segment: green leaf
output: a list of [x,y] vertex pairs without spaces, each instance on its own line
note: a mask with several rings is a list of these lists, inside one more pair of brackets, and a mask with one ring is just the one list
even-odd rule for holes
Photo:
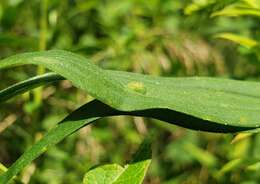
[[240,167],[243,162],[244,161],[240,158],[236,159],[235,159],[228,162],[216,173],[216,176],[219,178],[223,177],[224,174],[235,170],[235,169]]
[[[192,129],[208,131],[215,132],[235,132],[239,131],[248,130],[248,129],[243,127],[229,126],[227,125],[223,126],[209,121],[194,117],[178,112],[172,110],[164,109],[146,109],[148,110],[136,111],[128,111],[130,112],[123,111],[119,111],[118,115],[124,115],[143,116],[157,119],[178,125],[188,128]],[[13,94],[17,95],[35,87],[42,85],[42,81],[47,81],[48,79],[48,84],[49,82],[65,79],[60,76],[52,73],[48,73],[50,74],[45,74],[41,76],[34,78],[18,83],[14,85],[13,84],[14,88],[10,87],[1,91],[0,92],[0,101],[7,100],[14,96],[11,94]],[[19,90],[19,85],[21,88],[21,90]],[[199,123],[204,123],[200,125]],[[33,79],[33,83],[31,82],[32,80]]]
[[[7,171],[8,170],[4,165],[0,163],[0,174],[1,174]],[[14,176],[12,184],[22,184],[22,182],[16,178]]]
[[48,132],[41,140],[36,143],[19,158],[4,174],[0,175],[0,184],[6,184],[12,177],[16,175],[25,167],[41,154],[47,150],[51,146],[56,144],[62,140],[69,135],[73,133],[84,126],[97,119],[101,116],[105,116],[113,114],[114,110],[107,106],[97,101],[93,101],[78,109],[73,112],[61,122],[53,129]]
[[243,0],[247,5],[253,8],[260,8],[260,1],[258,0]]
[[256,8],[253,8],[249,6],[243,6],[231,5],[233,6],[228,6],[223,9],[219,11],[217,11],[211,14],[211,17],[222,16],[234,17],[241,16],[253,16],[260,17],[260,9]]
[[216,2],[215,0],[211,0],[207,1],[203,0],[199,0],[189,4],[184,10],[184,12],[186,15],[190,15],[195,12],[200,10],[212,4],[215,4]]
[[25,64],[34,64],[43,65],[69,80],[76,86],[90,93],[93,97],[114,108],[121,111],[128,112],[139,111],[146,110],[144,116],[152,117],[192,129],[198,129],[216,132],[231,132],[259,128],[260,124],[259,120],[260,88],[260,84],[256,82],[245,82],[232,80],[200,77],[186,78],[176,78],[156,77],[132,73],[106,70],[104,70],[92,64],[85,58],[67,51],[53,50],[54,51],[37,52],[27,53],[13,56],[3,60],[0,63],[0,68],[2,68]]
[[207,151],[202,149],[197,146],[190,143],[186,143],[185,145],[184,143],[184,149],[188,152],[202,164],[202,165],[213,168],[217,166],[218,160],[214,155]]
[[35,88],[39,86],[48,84],[49,83],[64,79],[63,77],[54,73],[48,73],[43,75],[30,78],[30,79],[17,83],[7,88],[0,91],[0,103],[5,101],[13,97],[23,93],[31,89]]
[[223,165],[221,169],[218,170],[215,174],[216,177],[220,179],[221,178],[225,175],[225,174],[234,172],[236,170],[241,170],[242,167],[245,171],[253,172],[257,171],[260,167],[259,166],[260,162],[259,159],[256,159],[252,157],[239,157],[241,158],[236,158],[229,161],[225,164]]
[[126,166],[122,167],[120,165],[114,164],[104,165],[91,170],[85,175],[83,183],[86,184],[119,184],[141,184],[143,180],[151,161],[151,142],[147,140],[145,140],[135,155],[134,158],[131,163],[127,164]]
[[208,9],[211,13],[212,10],[216,10],[215,11],[232,4],[238,1],[236,0],[227,0],[223,1],[215,0],[193,0],[193,2],[188,4],[185,8],[184,11],[184,12],[186,15],[190,15],[194,13],[200,11],[204,11],[205,13]]
[[0,174],[6,171],[7,171],[7,169],[4,165],[0,163]]
[[83,184],[93,184],[91,183],[100,184],[109,184],[113,183],[116,178],[123,172],[124,168],[121,166],[117,164],[107,164],[109,165],[104,165],[93,169],[86,173],[84,177]]
[[151,138],[147,138],[142,144],[139,149],[134,156],[133,160],[127,165],[125,166],[124,170],[120,175],[115,181],[113,184],[138,184],[142,183],[148,168],[151,162],[152,153],[151,146]]
[[[51,146],[56,144],[65,138],[79,129],[102,117],[120,115],[125,113],[120,111],[119,111],[108,106],[100,101],[95,100],[86,104],[74,111],[63,120],[54,128],[47,133],[41,140],[36,143],[28,150],[17,160],[15,162],[7,171],[0,175],[0,184],[4,184],[8,182],[12,178],[16,175],[25,167],[29,164],[36,158],[44,152]],[[147,158],[148,152],[144,152],[148,149],[141,149],[143,150],[139,153],[143,153],[137,157],[142,158]],[[133,167],[130,167],[131,170],[137,164],[133,164]],[[139,114],[145,113],[140,111]],[[148,163],[145,161],[146,165]]]
[[[17,55],[0,61],[0,68],[24,64],[41,64],[59,74],[70,81],[76,86],[91,93],[97,99],[81,107],[73,112],[27,151],[3,174],[0,177],[0,183],[7,183],[11,178],[17,174],[27,165],[41,154],[49,147],[59,142],[67,136],[73,133],[84,126],[100,118],[108,116],[127,115],[149,117],[176,124],[188,128],[216,132],[234,132],[247,130],[251,130],[259,128],[259,107],[260,101],[259,97],[260,85],[255,82],[245,82],[223,79],[201,78],[173,78],[155,77],[125,72],[103,70],[92,64],[82,57],[66,51],[49,51],[45,52],[36,52]],[[51,75],[41,76],[33,80],[35,82],[26,81],[21,85],[17,85],[13,88],[8,88],[16,94],[20,86],[23,92],[28,89],[43,84],[40,82]],[[59,80],[63,78],[55,74],[48,82]],[[0,99],[7,99],[11,97],[6,93],[0,93]]]
[[252,39],[244,37],[240,35],[229,33],[221,33],[214,36],[217,38],[221,38],[229,40],[239,44],[249,49],[253,48],[254,47],[258,44],[258,42]]

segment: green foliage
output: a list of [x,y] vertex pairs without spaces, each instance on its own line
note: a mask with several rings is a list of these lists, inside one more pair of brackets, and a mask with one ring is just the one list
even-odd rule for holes
[[250,1],[239,1],[237,2],[236,2],[231,5],[227,6],[223,9],[219,11],[214,12],[212,15],[213,17],[216,16],[229,16],[233,17],[242,16],[254,16],[259,17],[260,15],[260,5],[259,1],[254,1],[256,2]]
[[105,184],[114,183],[117,178],[124,170],[125,169],[121,166],[117,164],[108,164],[106,165],[100,166],[89,171],[84,177],[83,183],[86,184],[96,183],[99,184]]
[[25,81],[20,82],[9,87],[5,89],[0,92],[1,93],[0,102],[2,102],[11,98],[15,96],[23,93],[39,86],[48,84],[50,82],[54,82],[63,79],[62,77],[56,74],[52,73],[48,73],[43,75],[34,77],[29,79]]
[[[152,117],[174,123],[175,118],[181,126],[199,130],[205,130],[215,132],[234,132],[259,128],[258,119],[258,93],[259,87],[258,83],[250,82],[243,82],[221,79],[199,78],[167,78],[153,77],[132,73],[103,70],[93,65],[82,57],[65,51],[49,51],[45,52],[37,52],[18,55],[5,59],[0,62],[0,68],[8,67],[21,64],[40,64],[56,72],[72,82],[76,86],[88,92],[95,98],[120,111],[131,114]],[[173,119],[168,117],[168,113],[172,113]],[[214,100],[210,98],[214,95]]]
[[130,183],[141,184],[143,181],[145,174],[146,173],[151,161],[152,152],[151,151],[151,140],[146,139],[142,144],[139,149],[136,153],[132,161],[128,164],[123,167],[119,165],[115,164],[111,164],[100,166],[91,170],[84,176],[84,180],[83,183],[86,184],[90,184],[94,183],[99,184],[126,184]]
[[3,164],[0,164],[0,174],[8,170],[7,169]]
[[239,44],[249,49],[251,49],[257,45],[259,43],[254,40],[238,35],[230,33],[221,33],[214,36],[217,38],[221,38],[229,40]]
[[[64,138],[87,124],[101,117],[120,115],[130,115],[150,117],[174,123],[175,120],[181,126],[199,130],[205,130],[215,132],[232,132],[258,129],[259,125],[257,121],[258,114],[256,110],[259,103],[257,100],[259,88],[258,83],[248,82],[241,82],[221,79],[199,78],[182,78],[178,79],[143,76],[143,75],[124,72],[118,72],[101,69],[89,63],[84,58],[69,52],[61,51],[48,51],[23,54],[11,57],[1,61],[0,68],[8,67],[21,64],[41,64],[67,78],[76,86],[89,92],[100,101],[93,101],[85,105],[73,112],[30,149],[26,152],[9,168],[7,172],[0,177],[0,182],[5,183],[19,172],[23,168],[42,153],[50,146],[59,142]],[[17,94],[21,87],[21,92],[34,87],[38,80],[39,84],[43,82],[55,81],[62,78],[56,75],[51,74],[47,74],[16,85],[0,93],[3,100],[14,95],[9,95],[9,91],[13,91],[10,94]],[[216,161],[208,155],[201,161],[207,165],[211,165]],[[194,147],[192,152],[196,153],[196,155],[202,155],[202,153]],[[201,102],[202,109],[198,111],[195,107]],[[199,100],[194,104],[194,93]],[[212,96],[216,96],[214,100],[210,100]],[[145,91],[140,91],[140,88],[145,88]],[[241,88],[243,85],[245,89]]]
[[[153,80],[167,81],[167,86],[159,85],[161,89],[170,92],[164,95],[168,105],[174,99],[174,109],[180,106],[179,101],[184,100],[182,110],[193,108],[192,112],[201,110],[218,114],[204,108],[208,102],[220,109],[219,100],[213,92],[207,98],[197,99],[212,89],[219,91],[229,88],[223,95],[228,96],[243,96],[243,106],[235,103],[242,111],[254,111],[245,107],[259,108],[257,102],[248,101],[249,97],[240,94],[251,94],[255,89],[247,91],[248,86],[258,86],[256,82],[250,83],[223,79],[229,78],[250,81],[259,81],[260,68],[259,41],[259,0],[188,0],[182,1],[166,0],[162,1],[154,0],[127,0],[123,1],[113,0],[106,1],[90,0],[56,0],[50,1],[0,0],[0,38],[1,58],[21,53],[46,49],[50,50],[55,49],[68,50],[80,55],[81,61],[94,63],[101,68],[93,66],[110,79],[104,83],[110,84],[111,79],[122,78],[118,87],[139,96],[150,95]],[[208,116],[195,117],[194,115],[160,109],[130,113],[122,112],[108,106],[109,102],[93,100],[95,98],[106,97],[106,91],[98,92],[99,96],[90,95],[93,85],[83,89],[77,81],[70,82],[69,77],[54,73],[43,75],[42,67],[29,66],[12,68],[0,71],[0,162],[9,169],[4,175],[5,179],[19,172],[12,183],[34,183],[67,184],[81,183],[85,173],[95,165],[103,165],[107,163],[116,163],[123,166],[149,130],[155,132],[153,142],[153,161],[143,182],[156,184],[167,183],[221,183],[259,183],[259,161],[260,135],[252,133],[240,133],[234,137],[230,134],[214,134],[181,128],[183,127],[202,129],[211,125],[210,131],[216,130],[216,125],[223,127],[217,131],[227,130],[225,123],[207,122]],[[98,119],[95,124],[83,122],[100,110],[106,118]],[[229,119],[236,119],[228,124],[237,124],[239,114],[226,108],[230,115]],[[199,76],[222,77],[222,79],[199,78],[196,84],[192,78],[180,78],[178,77]],[[82,119],[75,118],[62,120],[68,113]],[[81,106],[84,117],[74,112]],[[186,91],[184,86],[188,92],[184,99],[177,93]],[[211,83],[210,89],[197,89],[196,86],[207,86]],[[143,118],[144,115],[150,117],[157,113],[162,115],[151,118]],[[89,73],[83,73],[78,81],[82,80]],[[139,75],[134,73],[150,74],[154,77]],[[40,86],[36,92],[27,91]],[[128,75],[136,79],[128,82]],[[171,78],[157,77],[153,76],[171,76]],[[156,87],[153,94],[160,92]],[[251,99],[258,99],[258,93]],[[79,129],[69,136],[69,132]],[[125,116],[111,117],[112,116],[121,114]],[[60,136],[55,135],[56,129]],[[133,117],[134,114],[143,117]],[[213,39],[218,35],[220,39]],[[197,91],[193,95],[194,87]],[[257,123],[257,116],[253,115]],[[65,64],[67,60],[61,59]],[[232,103],[228,100],[224,102]]]

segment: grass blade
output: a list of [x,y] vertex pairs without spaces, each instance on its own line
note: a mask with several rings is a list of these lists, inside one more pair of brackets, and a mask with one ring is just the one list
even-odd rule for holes
[[64,79],[64,78],[57,74],[53,73],[48,73],[43,75],[42,75],[30,78],[30,79],[17,83],[7,88],[0,91],[0,103],[5,101],[13,97],[28,91],[34,88],[50,83]]
[[192,78],[174,78],[156,77],[126,72],[104,70],[92,64],[83,57],[66,51],[56,50],[50,51],[26,53],[10,57],[0,61],[0,68],[4,68],[24,64],[33,64],[42,65],[69,80],[76,86],[90,93],[92,96],[106,104],[120,111],[129,112],[135,111],[150,110],[149,116],[153,117],[159,115],[150,115],[161,109],[163,112],[170,111],[173,117],[162,117],[169,122],[173,122],[181,126],[194,129],[198,129],[216,132],[226,132],[252,129],[260,127],[259,116],[260,106],[260,84],[256,82],[245,82],[225,79],[201,78],[196,77]]
[[36,143],[27,151],[4,173],[0,177],[0,184],[5,184],[12,178],[16,175],[25,167],[29,164],[36,158],[44,152],[49,147],[56,144],[68,136],[84,126],[101,117],[108,116],[114,114],[115,110],[104,104],[97,101],[93,101],[81,107],[73,112],[61,122],[53,129],[46,134],[41,140]]

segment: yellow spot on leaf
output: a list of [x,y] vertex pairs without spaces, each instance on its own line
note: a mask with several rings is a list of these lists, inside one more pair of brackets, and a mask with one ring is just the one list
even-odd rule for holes
[[241,122],[239,123],[247,123],[248,122],[246,117],[241,116],[239,121]]
[[143,83],[141,82],[135,81],[131,81],[133,82],[129,82],[127,85],[128,88],[134,91],[139,93],[144,94],[146,93],[146,88],[145,88]]

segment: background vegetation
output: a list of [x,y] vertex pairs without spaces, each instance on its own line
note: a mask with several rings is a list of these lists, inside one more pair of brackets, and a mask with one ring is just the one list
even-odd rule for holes
[[[260,4],[259,0],[185,0],[181,1],[173,0],[127,0],[121,1],[113,0],[0,0],[0,54],[2,58],[20,52],[51,49],[63,49],[72,51],[83,55],[102,68],[165,76],[213,76],[246,80],[259,80],[260,71],[258,42],[260,35]],[[25,183],[81,183],[84,173],[96,164],[114,163],[125,164],[131,157],[147,132],[154,132],[155,141],[153,145],[153,160],[145,181],[152,184],[203,183],[260,183],[260,163],[253,160],[260,159],[260,134],[240,134],[234,140],[234,135],[197,132],[170,125],[166,125],[156,120],[137,117],[133,118],[124,116],[103,119],[93,126],[88,126],[49,150],[26,169],[20,176]],[[38,89],[18,97],[0,107],[0,162],[7,167],[13,162],[48,130],[54,126],[53,122],[59,121],[69,112],[92,99],[89,95],[75,88],[66,80],[53,85]],[[0,76],[0,90],[16,82],[45,72],[43,67],[27,66],[1,71]]]

